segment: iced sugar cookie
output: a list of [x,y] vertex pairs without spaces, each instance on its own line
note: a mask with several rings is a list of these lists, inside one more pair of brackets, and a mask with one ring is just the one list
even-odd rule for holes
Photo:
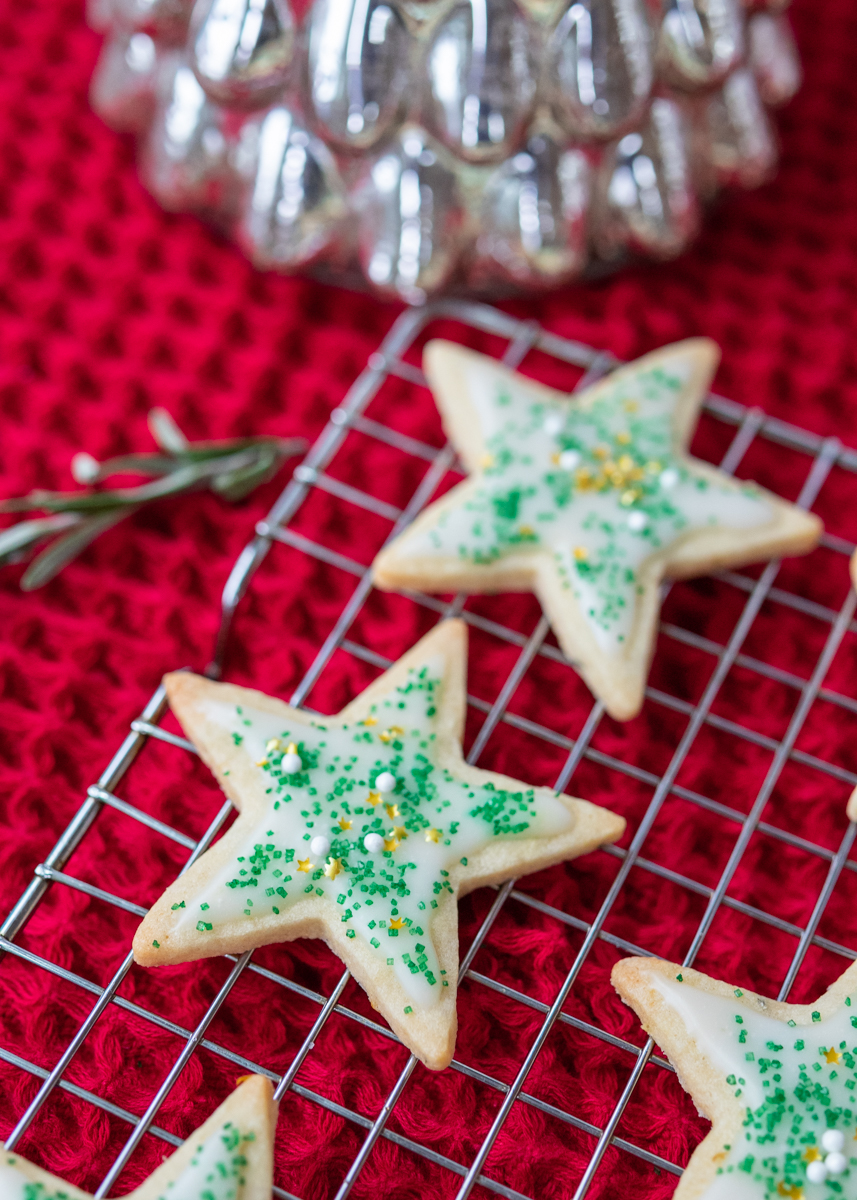
[[341,957],[403,1042],[433,1070],[447,1066],[454,1050],[458,961],[457,896],[480,885],[495,883],[580,855],[621,835],[625,822],[604,808],[465,764],[460,749],[465,716],[466,625],[452,619],[441,624],[335,717],[319,719],[261,693],[181,672],[164,680],[173,711],[240,814],[232,828],[163,894],[146,917],[133,940],[136,960],[149,966],[190,961],[302,937],[322,938]]
[[[857,788],[855,788],[848,800],[846,812],[847,816],[850,821],[857,821]],[[850,560],[850,574],[853,588],[857,589],[857,551],[855,551]]]
[[615,965],[611,978],[621,997],[637,1012],[645,1029],[666,1053],[701,1113],[712,1121],[712,1129],[694,1153],[675,1191],[676,1200],[841,1200],[857,1194],[857,965],[851,967],[814,1004],[794,1005],[770,1000],[708,977],[692,969],[655,959],[629,958]]
[[640,710],[657,627],[661,580],[692,576],[769,557],[807,552],[817,543],[822,527],[819,519],[752,484],[741,482],[686,453],[720,353],[711,341],[694,338],[652,353],[572,396],[553,391],[503,367],[494,360],[449,342],[431,341],[424,351],[424,368],[450,438],[470,477],[428,508],[374,560],[374,580],[380,588],[452,592],[532,591],[537,595],[565,653],[614,718],[629,719]]
[[[138,1188],[127,1195],[134,1200],[272,1200],[273,1143],[277,1112],[271,1082],[263,1076],[252,1076],[239,1087],[193,1135]],[[92,1200],[91,1196],[30,1163],[0,1145],[0,1197],[4,1200]]]

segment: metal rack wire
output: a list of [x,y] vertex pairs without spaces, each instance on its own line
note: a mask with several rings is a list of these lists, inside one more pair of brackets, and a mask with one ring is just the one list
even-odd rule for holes
[[[105,988],[15,943],[51,886],[67,887],[141,917],[146,910],[64,871],[104,807],[112,808],[189,851],[188,866],[209,846],[231,814],[225,802],[199,843],[120,797],[115,790],[151,738],[194,752],[192,745],[159,725],[167,704],[162,687],[157,690],[74,817],[0,928],[0,950],[89,993],[96,1002],[50,1072],[2,1046],[0,1058],[43,1083],[5,1143],[12,1149],[57,1086],[127,1123],[132,1132],[95,1193],[105,1197],[147,1131],[175,1146],[179,1139],[155,1124],[159,1108],[197,1048],[202,1047],[245,1070],[263,1072],[275,1080],[278,1099],[288,1090],[341,1116],[366,1134],[335,1196],[346,1200],[379,1137],[459,1177],[457,1200],[465,1200],[475,1185],[511,1200],[530,1199],[487,1174],[485,1161],[514,1104],[528,1104],[592,1138],[592,1153],[572,1196],[584,1198],[610,1145],[674,1176],[682,1172],[677,1164],[618,1135],[617,1127],[648,1062],[670,1071],[649,1040],[642,1049],[563,1009],[585,962],[599,939],[627,955],[649,952],[604,928],[633,867],[704,898],[705,910],[684,962],[692,964],[719,910],[727,907],[797,940],[779,998],[788,996],[808,950],[814,944],[850,962],[857,951],[818,934],[819,924],[843,871],[857,871],[857,863],[848,857],[857,829],[851,823],[835,852],[764,819],[765,806],[789,761],[853,787],[857,775],[796,747],[797,739],[817,698],[857,714],[857,701],[823,685],[831,663],[846,634],[856,632],[854,591],[850,591],[838,612],[776,585],[779,563],[771,562],[756,580],[735,571],[721,577],[747,598],[725,645],[664,621],[660,629],[668,638],[711,657],[715,664],[702,695],[695,705],[649,686],[646,701],[678,713],[686,723],[661,776],[601,751],[592,743],[604,709],[595,701],[575,739],[507,710],[513,694],[538,655],[564,665],[562,654],[545,640],[549,627],[542,617],[529,637],[463,608],[464,596],[449,602],[416,593],[410,599],[442,618],[453,613],[518,650],[516,661],[492,703],[469,695],[469,705],[485,716],[467,759],[475,763],[500,722],[561,748],[566,758],[554,786],[564,790],[584,757],[653,790],[650,801],[627,849],[606,848],[618,861],[618,870],[595,918],[587,922],[517,889],[513,880],[501,887],[461,961],[461,976],[540,1012],[543,1022],[510,1085],[456,1059],[451,1067],[503,1096],[496,1117],[472,1161],[464,1165],[387,1127],[417,1062],[411,1056],[374,1120],[320,1095],[296,1081],[300,1069],[333,1012],[395,1041],[393,1033],[340,1002],[350,974],[345,972],[327,997],[255,963],[248,952],[237,958],[222,987],[194,1029],[185,1028],[117,994],[132,961],[129,953]],[[424,376],[403,357],[432,321],[441,318],[506,340],[505,363],[516,367],[532,348],[583,369],[582,385],[617,365],[611,357],[582,344],[562,339],[486,306],[450,301],[403,314],[360,375],[235,565],[224,590],[222,623],[210,675],[219,676],[235,611],[263,559],[280,543],[354,577],[357,584],[290,700],[301,705],[339,649],[380,668],[390,664],[382,655],[354,640],[349,633],[372,589],[368,566],[289,527],[312,488],[389,520],[393,537],[427,503],[456,458],[450,445],[437,449],[371,419],[365,410],[390,375],[424,388]],[[66,1069],[109,1004],[182,1038],[182,1051],[141,1117],[65,1079]],[[509,900],[542,912],[583,936],[575,959],[551,1005],[474,970],[471,963]],[[208,1036],[209,1026],[239,977],[255,973],[283,989],[283,997],[300,996],[318,1006],[318,1015],[283,1076],[218,1044]],[[556,1023],[565,1024],[614,1047],[631,1073],[602,1128],[527,1091],[526,1078]],[[803,928],[726,893],[752,837],[757,831],[827,863],[827,876],[809,921]],[[671,795],[733,823],[738,837],[713,888],[643,856],[643,849],[664,802]],[[857,474],[857,452],[712,394],[705,403],[708,414],[735,430],[721,466],[733,472],[757,437],[804,454],[808,464],[798,503],[809,509],[834,466]],[[679,771],[704,726],[766,749],[773,757],[747,814],[679,784]],[[331,475],[326,470],[353,430],[428,465],[403,511]],[[765,600],[779,604],[827,627],[823,649],[809,678],[763,662],[741,649]],[[716,714],[712,708],[728,673],[737,666],[772,681],[798,697],[787,729],[780,741]],[[834,534],[824,534],[823,544],[836,554],[849,555],[855,546]],[[282,1200],[300,1200],[281,1187],[274,1188]]]

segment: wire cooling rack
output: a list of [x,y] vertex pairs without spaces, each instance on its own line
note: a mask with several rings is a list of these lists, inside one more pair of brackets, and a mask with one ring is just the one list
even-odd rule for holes
[[[64,871],[104,808],[111,808],[189,851],[188,866],[210,845],[230,815],[231,805],[223,804],[199,843],[117,795],[117,787],[152,739],[195,753],[190,743],[159,725],[167,704],[162,687],[157,690],[80,808],[0,928],[0,950],[91,994],[94,1004],[51,1071],[2,1046],[0,1058],[43,1083],[6,1141],[13,1148],[57,1087],[129,1124],[130,1134],[95,1193],[105,1197],[147,1132],[175,1146],[180,1140],[155,1123],[161,1106],[194,1053],[201,1047],[245,1070],[261,1071],[275,1080],[278,1099],[289,1091],[336,1114],[363,1131],[362,1144],[335,1192],[335,1200],[348,1196],[381,1137],[449,1174],[461,1200],[475,1189],[516,1200],[532,1199],[492,1176],[489,1154],[514,1105],[525,1104],[546,1114],[588,1139],[588,1163],[568,1184],[568,1196],[581,1200],[589,1192],[609,1147],[658,1171],[680,1176],[680,1165],[616,1132],[645,1070],[671,1071],[648,1041],[642,1048],[563,1009],[595,945],[606,943],[622,955],[652,951],[604,928],[633,870],[642,871],[704,901],[704,912],[683,961],[692,964],[719,913],[728,909],[794,940],[794,948],[779,998],[788,996],[811,946],[849,962],[857,952],[819,933],[822,917],[842,877],[857,870],[849,854],[856,833],[852,823],[834,850],[762,818],[788,763],[847,790],[857,784],[857,774],[797,747],[811,709],[820,700],[857,715],[857,701],[823,683],[845,636],[855,633],[855,594],[849,589],[839,610],[776,584],[780,564],[772,562],[756,577],[733,571],[718,577],[742,599],[730,634],[720,642],[664,620],[661,634],[714,664],[695,704],[650,686],[646,701],[680,717],[667,768],[658,774],[594,744],[604,709],[594,701],[573,738],[509,710],[510,700],[539,657],[570,671],[541,618],[528,636],[467,609],[464,601],[409,593],[409,601],[441,617],[454,614],[513,649],[514,664],[491,702],[470,695],[469,706],[484,717],[467,759],[477,761],[500,723],[556,747],[566,756],[554,786],[564,790],[584,759],[652,791],[628,847],[602,849],[616,860],[616,874],[598,910],[589,922],[544,902],[508,883],[499,889],[470,946],[462,947],[461,974],[540,1013],[543,1021],[510,1084],[456,1058],[452,1067],[502,1096],[495,1118],[471,1162],[461,1163],[387,1126],[417,1062],[411,1056],[376,1116],[370,1118],[301,1085],[296,1077],[333,1012],[395,1041],[390,1031],[340,1003],[349,973],[325,997],[254,963],[249,952],[236,960],[218,994],[194,1028],[183,1027],[118,994],[132,961],[129,953],[104,988],[15,943],[51,886],[70,888],[141,917],[145,909]],[[290,527],[313,490],[385,520],[393,537],[424,506],[456,463],[452,447],[438,448],[377,421],[365,411],[391,376],[418,390],[426,387],[423,374],[406,356],[434,322],[503,341],[502,360],[515,367],[533,350],[582,370],[585,384],[617,365],[612,357],[485,306],[452,301],[403,314],[360,375],[236,563],[224,591],[222,624],[210,675],[221,674],[233,616],[257,569],[269,552],[306,555],[355,580],[349,597],[290,700],[300,705],[339,651],[382,669],[390,664],[384,656],[353,639],[353,627],[372,590],[367,565]],[[141,1117],[66,1079],[67,1068],[109,1005],[179,1036],[184,1047]],[[317,1005],[317,1017],[284,1075],[220,1046],[207,1035],[210,1025],[239,977],[255,973],[279,984],[284,998],[299,995]],[[551,1005],[473,969],[471,964],[504,907],[512,902],[549,916],[580,936],[575,958]],[[614,1095],[610,1117],[599,1125],[527,1091],[527,1076],[558,1022],[598,1040],[616,1053],[627,1081]],[[857,474],[857,452],[712,394],[704,409],[730,435],[721,467],[733,473],[759,438],[797,456],[805,469],[798,504],[810,508],[834,469]],[[727,893],[752,838],[760,833],[826,866],[828,872],[810,917],[801,926]],[[725,819],[738,834],[715,885],[703,884],[642,854],[665,800],[672,796]],[[679,783],[679,773],[703,729],[768,752],[768,768],[747,811],[725,805]],[[379,441],[409,460],[415,487],[404,510],[380,499],[367,487],[341,481],[327,469],[354,433]],[[802,674],[763,661],[743,648],[765,603],[783,607],[823,632],[813,669]],[[717,714],[713,707],[731,671],[739,667],[788,692],[791,716],[783,736],[775,738]],[[833,533],[825,533],[822,545],[834,555],[848,556],[855,546]],[[277,1185],[275,1196],[298,1200]]]

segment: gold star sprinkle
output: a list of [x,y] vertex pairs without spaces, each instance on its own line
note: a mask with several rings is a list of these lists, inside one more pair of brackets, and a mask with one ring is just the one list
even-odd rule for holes
[[574,558],[578,561],[585,561],[588,557],[588,550],[582,546],[578,546],[573,549]]
[[375,716],[368,716],[363,720],[362,725],[370,727],[375,725],[379,722]]
[[263,768],[269,765],[268,760],[265,758],[257,761],[256,765]]
[[297,754],[297,746],[294,742],[290,742],[287,747],[286,754]]
[[398,930],[404,927],[404,920],[400,918],[391,918],[389,922],[389,928]]
[[652,474],[658,474],[661,470],[661,463],[656,460],[651,460],[646,465],[646,469]]
[[606,460],[609,456],[609,448],[602,445],[598,445],[592,450],[593,456],[601,460]]
[[430,828],[425,835],[425,841],[436,843],[439,841],[440,833],[436,828]]
[[827,1064],[837,1064],[841,1062],[841,1056],[835,1048],[832,1048],[825,1052],[825,1056]]
[[577,487],[581,490],[586,490],[593,486],[592,471],[587,467],[580,467],[575,474],[575,480]]
[[340,874],[342,870],[339,858],[329,858],[324,868],[324,875],[332,880]]
[[637,412],[639,407],[638,403],[633,400],[626,400],[623,406],[626,412],[631,413]]
[[314,867],[310,858],[307,858],[303,860],[298,860],[298,866],[297,868],[299,872],[310,873]]
[[280,742],[278,738],[272,738],[267,743],[265,749],[266,756],[276,752],[280,749]]
[[628,445],[631,441],[631,435],[626,431],[618,432],[615,437],[616,442],[622,445]]
[[807,1149],[804,1154],[804,1157],[807,1162],[818,1161],[823,1160],[823,1155],[816,1146],[812,1146]]
[[352,821],[343,817],[338,820],[339,827],[342,831],[346,831],[352,828]]
[[550,457],[551,462],[555,464],[555,465],[559,465],[560,459],[560,453],[555,451]]
[[484,468],[489,468],[494,465],[494,457],[489,453],[485,453],[480,458],[480,465]]
[[620,499],[620,503],[625,507],[632,505],[639,496],[639,492],[634,489],[630,489],[622,493]]
[[400,811],[397,804],[393,803],[394,804],[385,805],[385,808],[389,817],[391,820],[400,815]]
[[522,525],[519,530],[519,535],[525,537],[530,537],[534,536],[535,531],[531,526],[527,525]]
[[397,838],[393,837],[384,839],[384,850],[390,852],[394,852],[400,844]]
[[370,807],[375,807],[381,800],[381,793],[375,792],[370,792],[367,802]]
[[780,1182],[777,1188],[778,1194],[784,1197],[788,1197],[792,1200],[804,1200],[804,1194],[799,1185],[789,1185],[784,1182]]
[[380,740],[385,744],[397,737],[401,737],[404,733],[404,729],[398,726],[392,726],[378,734]]
[[402,840],[406,839],[408,835],[406,829],[402,826],[395,826],[394,829],[394,833],[397,839]]

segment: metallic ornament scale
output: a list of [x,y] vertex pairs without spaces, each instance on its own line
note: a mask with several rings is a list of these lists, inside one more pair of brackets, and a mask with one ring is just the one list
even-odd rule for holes
[[439,147],[432,144],[417,127],[407,127],[393,146],[373,163],[357,194],[357,209],[359,217],[359,259],[366,276],[382,294],[399,297],[410,303],[422,303],[428,294],[438,291],[448,280],[454,268],[464,225],[464,213],[455,173],[445,161]]
[[403,115],[410,76],[411,41],[399,11],[384,0],[319,0],[313,8],[309,19],[306,92],[307,106],[320,130],[332,145],[345,149],[363,149],[374,145],[396,125]]
[[531,112],[536,90],[535,33],[514,0],[460,0],[438,26],[428,49],[424,97],[426,128],[459,157],[469,162],[495,162],[507,156],[520,140]]
[[545,95],[566,130],[573,138],[604,139],[614,137],[633,127],[644,115],[653,83],[654,73],[650,49],[651,33],[643,0],[574,0],[561,17],[552,34],[546,56],[543,85]]
[[691,180],[691,165],[686,153],[687,140],[682,112],[673,101],[659,97],[652,104],[648,121],[641,132],[629,133],[607,151],[596,183],[593,225],[593,236],[603,256],[609,258],[630,250],[657,258],[671,258],[688,242],[698,226],[699,212]]
[[659,47],[660,62],[665,77],[679,87],[707,86],[721,82],[740,62],[744,54],[743,18],[739,0],[665,0]]
[[322,141],[311,134],[289,108],[278,106],[268,111],[253,134],[256,146],[252,188],[239,225],[239,239],[252,259],[259,265],[281,269],[293,269],[315,262],[331,248],[347,210],[341,181],[333,158]]
[[580,274],[587,252],[586,216],[591,194],[591,167],[585,154],[578,148],[564,148],[562,142],[547,132],[539,132],[530,138],[525,148],[499,167],[486,186],[475,255],[474,281],[478,283],[483,272],[485,282],[497,277],[531,286],[537,279],[548,287]]
[[192,46],[191,64],[202,86],[209,96],[221,103],[238,107],[256,107],[275,98],[284,84],[292,56],[294,41],[294,22],[286,0],[199,0],[194,8],[190,36]]

